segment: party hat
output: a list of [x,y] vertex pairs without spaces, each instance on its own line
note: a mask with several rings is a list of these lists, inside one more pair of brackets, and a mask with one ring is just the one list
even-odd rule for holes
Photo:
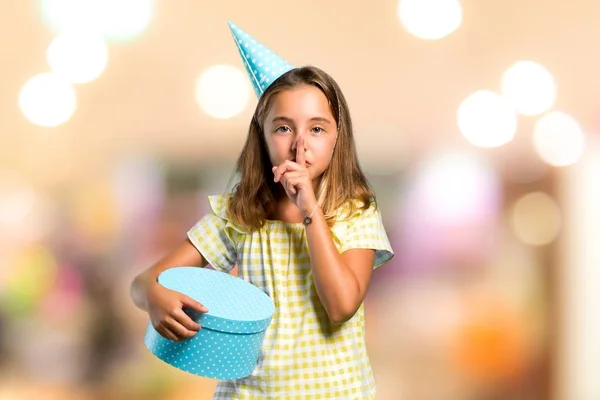
[[248,73],[256,94],[259,98],[273,81],[294,67],[271,50],[244,31],[230,21],[229,26],[242,59],[246,70]]

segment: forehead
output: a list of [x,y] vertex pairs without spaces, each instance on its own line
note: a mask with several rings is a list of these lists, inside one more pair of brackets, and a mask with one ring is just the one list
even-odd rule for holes
[[278,116],[285,116],[294,119],[312,118],[317,116],[333,118],[330,105],[327,98],[319,88],[311,85],[304,85],[293,88],[284,90],[274,95],[271,104],[267,117],[267,121]]

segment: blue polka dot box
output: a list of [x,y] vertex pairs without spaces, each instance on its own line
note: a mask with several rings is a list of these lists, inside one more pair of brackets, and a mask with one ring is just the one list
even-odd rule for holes
[[256,366],[265,332],[271,321],[274,310],[274,304],[270,297],[260,289],[240,278],[221,272],[206,268],[190,267],[178,267],[165,270],[159,275],[158,282],[165,287],[185,294],[209,308],[209,313],[201,313],[185,308],[186,313],[203,327],[192,337],[180,342],[174,342],[161,336],[150,323],[146,331],[145,344],[151,353],[163,361],[179,369],[200,376],[222,380],[242,378],[250,375]]

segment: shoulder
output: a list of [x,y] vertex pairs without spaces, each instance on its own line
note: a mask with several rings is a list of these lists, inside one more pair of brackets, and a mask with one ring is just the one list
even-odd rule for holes
[[335,211],[336,222],[351,222],[361,218],[379,213],[377,203],[374,197],[372,197],[366,202],[360,199],[350,199],[341,204]]
[[222,218],[227,219],[227,209],[231,195],[229,194],[222,194],[218,195],[209,195],[208,200],[210,208],[210,212]]
[[231,192],[226,194],[214,195],[208,195],[208,201],[210,209],[206,215],[210,218],[218,220],[224,225],[224,228],[232,230],[239,234],[246,234],[250,232],[248,231],[237,224],[232,220],[228,212],[228,207],[232,196]]
[[372,197],[368,203],[358,200],[354,200],[344,205],[343,212],[346,212],[347,217],[334,227],[336,235],[339,239],[339,247],[341,253],[351,249],[364,249],[366,248],[375,250],[375,256],[373,267],[376,268],[391,259],[394,255],[382,218],[381,211],[375,199]]

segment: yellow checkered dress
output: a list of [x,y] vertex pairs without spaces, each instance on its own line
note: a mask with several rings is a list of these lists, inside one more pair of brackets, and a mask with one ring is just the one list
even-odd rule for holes
[[[303,224],[268,220],[260,230],[247,233],[229,221],[226,212],[227,196],[209,196],[211,210],[187,232],[189,239],[215,269],[225,272],[229,271],[237,264],[239,268],[239,276],[266,292],[275,302],[275,313],[265,336],[257,366],[251,375],[243,379],[219,381],[213,399],[373,399],[375,395],[375,384],[365,344],[364,309],[363,304],[352,319],[341,325],[334,325],[330,322],[317,294],[313,281],[305,232]],[[336,222],[332,229],[332,237],[340,253],[353,248],[370,248],[376,250],[374,269],[394,256],[382,222],[380,211],[373,203],[367,211],[358,210],[350,219]]]

